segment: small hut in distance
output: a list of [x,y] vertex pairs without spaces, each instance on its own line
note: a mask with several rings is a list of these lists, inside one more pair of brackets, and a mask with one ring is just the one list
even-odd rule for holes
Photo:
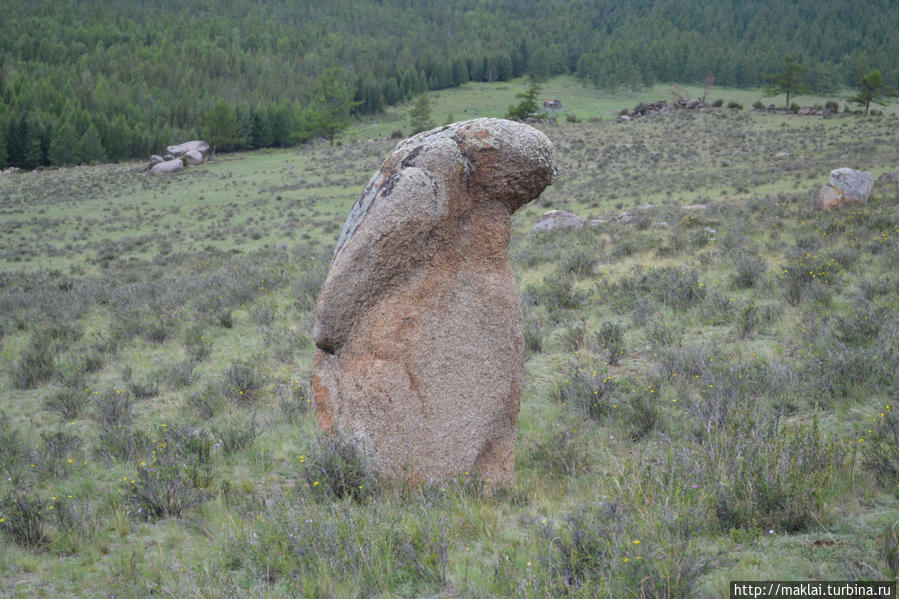
[[559,111],[562,109],[562,105],[560,101],[555,98],[551,98],[553,99],[548,99],[543,101],[543,109],[550,111]]

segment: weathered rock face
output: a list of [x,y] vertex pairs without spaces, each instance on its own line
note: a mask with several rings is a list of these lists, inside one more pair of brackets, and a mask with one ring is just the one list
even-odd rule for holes
[[564,228],[581,227],[585,225],[586,221],[585,219],[573,213],[559,210],[550,210],[545,213],[536,220],[533,226],[533,231],[540,232],[554,230]]
[[545,135],[526,125],[498,119],[476,119],[422,133],[400,143],[372,179],[348,216],[335,251],[331,267],[316,307],[314,336],[317,347],[312,387],[319,424],[324,431],[337,431],[354,443],[374,470],[386,475],[431,480],[473,470],[494,484],[512,481],[514,473],[514,450],[523,371],[522,316],[517,286],[507,258],[511,213],[543,192],[555,173],[554,150]]
[[177,157],[177,159],[168,160],[154,164],[150,169],[152,173],[159,174],[171,173],[181,171],[185,168],[181,159]]
[[860,171],[848,168],[840,168],[831,171],[829,180],[822,188],[819,193],[819,207],[827,210],[842,207],[851,204],[866,205],[873,188],[874,180],[873,175],[867,171]]

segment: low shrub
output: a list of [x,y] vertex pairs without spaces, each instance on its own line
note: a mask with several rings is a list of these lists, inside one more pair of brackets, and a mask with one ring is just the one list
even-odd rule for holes
[[597,342],[604,350],[608,364],[613,365],[617,365],[621,357],[625,353],[624,338],[624,327],[619,323],[608,321],[603,321],[596,333]]
[[861,439],[862,454],[866,468],[873,473],[879,483],[892,492],[899,498],[899,420],[890,404],[886,404],[882,411],[875,415],[867,425]]
[[604,371],[587,368],[583,368],[571,373],[555,386],[551,392],[551,398],[555,401],[573,406],[583,414],[594,421],[601,421],[607,419],[611,414],[613,410],[611,399],[618,385],[615,380],[607,376]]
[[45,476],[58,478],[67,476],[81,449],[81,439],[75,435],[62,431],[41,432],[41,445],[34,459],[40,462],[40,471]]
[[96,442],[92,447],[92,454],[98,458],[109,462],[120,461],[132,461],[139,456],[147,453],[152,445],[151,441],[143,432],[136,430],[130,425],[111,425],[103,427],[97,436]]
[[713,431],[700,449],[705,455],[705,474],[707,483],[715,486],[715,511],[719,525],[725,530],[737,528],[782,530],[791,533],[803,531],[815,525],[826,498],[827,486],[849,475],[844,471],[843,463],[846,453],[835,441],[827,439],[820,431],[816,420],[808,424],[793,423],[781,424],[777,418],[747,418],[743,415],[734,415],[727,427]]
[[253,362],[247,361],[232,362],[225,373],[223,382],[227,395],[233,400],[243,403],[251,403],[255,401],[257,393],[263,388],[267,381],[266,377]]
[[18,545],[27,550],[36,551],[46,548],[50,541],[50,537],[47,524],[46,505],[37,496],[18,493],[6,495],[0,502],[0,531]]
[[763,282],[767,267],[765,260],[755,252],[742,251],[737,253],[733,260],[733,272],[731,275],[731,279],[733,286],[739,289],[753,288]]
[[249,419],[238,416],[232,416],[224,427],[213,427],[212,434],[218,441],[224,454],[229,455],[248,449],[253,445],[260,432],[256,423],[256,414],[255,411]]
[[128,392],[120,389],[109,388],[97,396],[94,403],[93,416],[94,420],[104,429],[129,424],[132,419],[133,405],[130,396]]
[[200,504],[210,496],[208,489],[213,479],[212,464],[212,451],[213,441],[204,429],[186,426],[176,426],[169,428],[163,425],[159,440],[154,444],[152,461],[146,460],[140,464],[136,478],[130,482],[130,499],[134,509],[134,514],[145,519],[154,519],[170,517],[179,517],[188,509]]
[[278,387],[279,401],[279,408],[282,416],[286,422],[294,425],[299,424],[311,405],[312,404],[307,382],[296,379],[292,379],[286,383],[282,383]]
[[550,475],[562,477],[575,477],[590,472],[592,463],[591,459],[589,442],[584,433],[576,428],[570,428],[563,426],[555,427],[547,437],[535,440],[528,448],[527,452],[529,460],[544,472]]
[[377,484],[375,477],[370,474],[361,454],[355,445],[335,433],[320,435],[314,444],[310,446],[308,454],[300,457],[304,477],[309,488],[318,498],[350,498],[356,501],[365,501],[375,493]]
[[33,389],[50,380],[55,370],[57,349],[48,335],[33,334],[28,345],[22,352],[12,367],[11,376],[13,387],[20,389]]
[[80,385],[77,387],[67,386],[52,393],[44,402],[44,409],[57,414],[65,421],[69,421],[77,419],[91,402],[91,393]]

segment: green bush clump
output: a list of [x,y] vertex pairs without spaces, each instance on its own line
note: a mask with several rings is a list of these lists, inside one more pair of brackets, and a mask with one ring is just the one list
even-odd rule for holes
[[866,468],[873,473],[879,483],[892,492],[899,498],[899,419],[893,410],[894,406],[888,403],[879,413],[872,417],[861,439],[862,454]]
[[821,433],[816,420],[809,424],[795,423],[782,424],[777,418],[747,418],[734,414],[726,427],[715,431],[700,449],[705,455],[705,475],[707,483],[715,487],[715,511],[718,523],[724,529],[738,528],[762,530],[769,529],[793,533],[805,530],[815,525],[823,506],[827,486],[847,476],[843,466],[846,451],[838,444]]
[[20,389],[33,389],[50,380],[56,367],[56,361],[57,349],[48,335],[42,334],[33,334],[29,344],[22,352],[12,367],[11,378],[14,387]]
[[356,501],[365,501],[375,493],[377,486],[377,480],[369,471],[359,450],[351,443],[336,433],[320,435],[315,443],[311,446],[307,455],[301,457],[304,477],[309,488],[316,496],[330,498],[350,498]]
[[38,496],[18,493],[8,493],[0,502],[0,531],[18,545],[25,549],[35,551],[46,548],[51,541],[47,524],[46,505]]
[[139,464],[136,478],[130,481],[130,499],[134,509],[133,513],[141,518],[152,519],[181,516],[186,510],[200,504],[210,496],[208,489],[213,480],[212,453],[213,442],[209,434],[201,428],[186,426],[176,426],[169,428],[163,425],[159,440],[155,442],[151,458]]
[[44,402],[44,408],[49,411],[56,413],[64,420],[69,421],[76,419],[81,416],[86,407],[91,403],[91,392],[80,385],[74,387],[68,385],[51,394]]
[[267,378],[254,362],[247,361],[237,361],[231,363],[224,375],[223,385],[227,394],[232,400],[242,403],[253,403],[258,393],[266,384]]
[[625,331],[623,326],[619,323],[608,321],[603,321],[596,333],[597,342],[600,346],[605,351],[608,364],[613,365],[617,365],[621,357],[625,353],[624,338]]

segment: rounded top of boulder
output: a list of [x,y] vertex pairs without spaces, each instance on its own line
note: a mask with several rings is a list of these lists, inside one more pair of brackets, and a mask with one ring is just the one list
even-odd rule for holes
[[[537,197],[552,181],[556,174],[556,159],[553,145],[546,135],[526,124],[495,118],[481,118],[455,123],[420,133],[399,143],[383,163],[351,210],[336,245],[333,260],[337,261],[378,197],[383,205],[407,170],[414,169],[443,189],[451,188],[450,196],[465,195],[475,200],[500,201],[508,208],[510,214]],[[418,204],[411,196],[418,195],[406,193],[403,199],[391,198],[390,203]]]
[[461,153],[469,182],[469,190],[479,196],[489,199],[501,199],[513,213],[523,205],[538,196],[552,181],[556,173],[556,160],[553,146],[545,134],[530,126],[519,122],[494,118],[480,118],[447,125],[417,134],[399,143],[384,165],[393,166],[410,161],[427,146],[439,147],[451,140]]
[[536,197],[551,183],[557,167],[552,143],[543,133],[527,125],[506,120],[481,118],[423,132],[399,143],[367,185],[348,215],[332,257],[331,269],[318,303],[314,333],[317,346],[332,352],[341,346],[354,320],[382,296],[419,271],[436,269],[451,274],[461,263],[507,264],[507,247],[511,214]]

